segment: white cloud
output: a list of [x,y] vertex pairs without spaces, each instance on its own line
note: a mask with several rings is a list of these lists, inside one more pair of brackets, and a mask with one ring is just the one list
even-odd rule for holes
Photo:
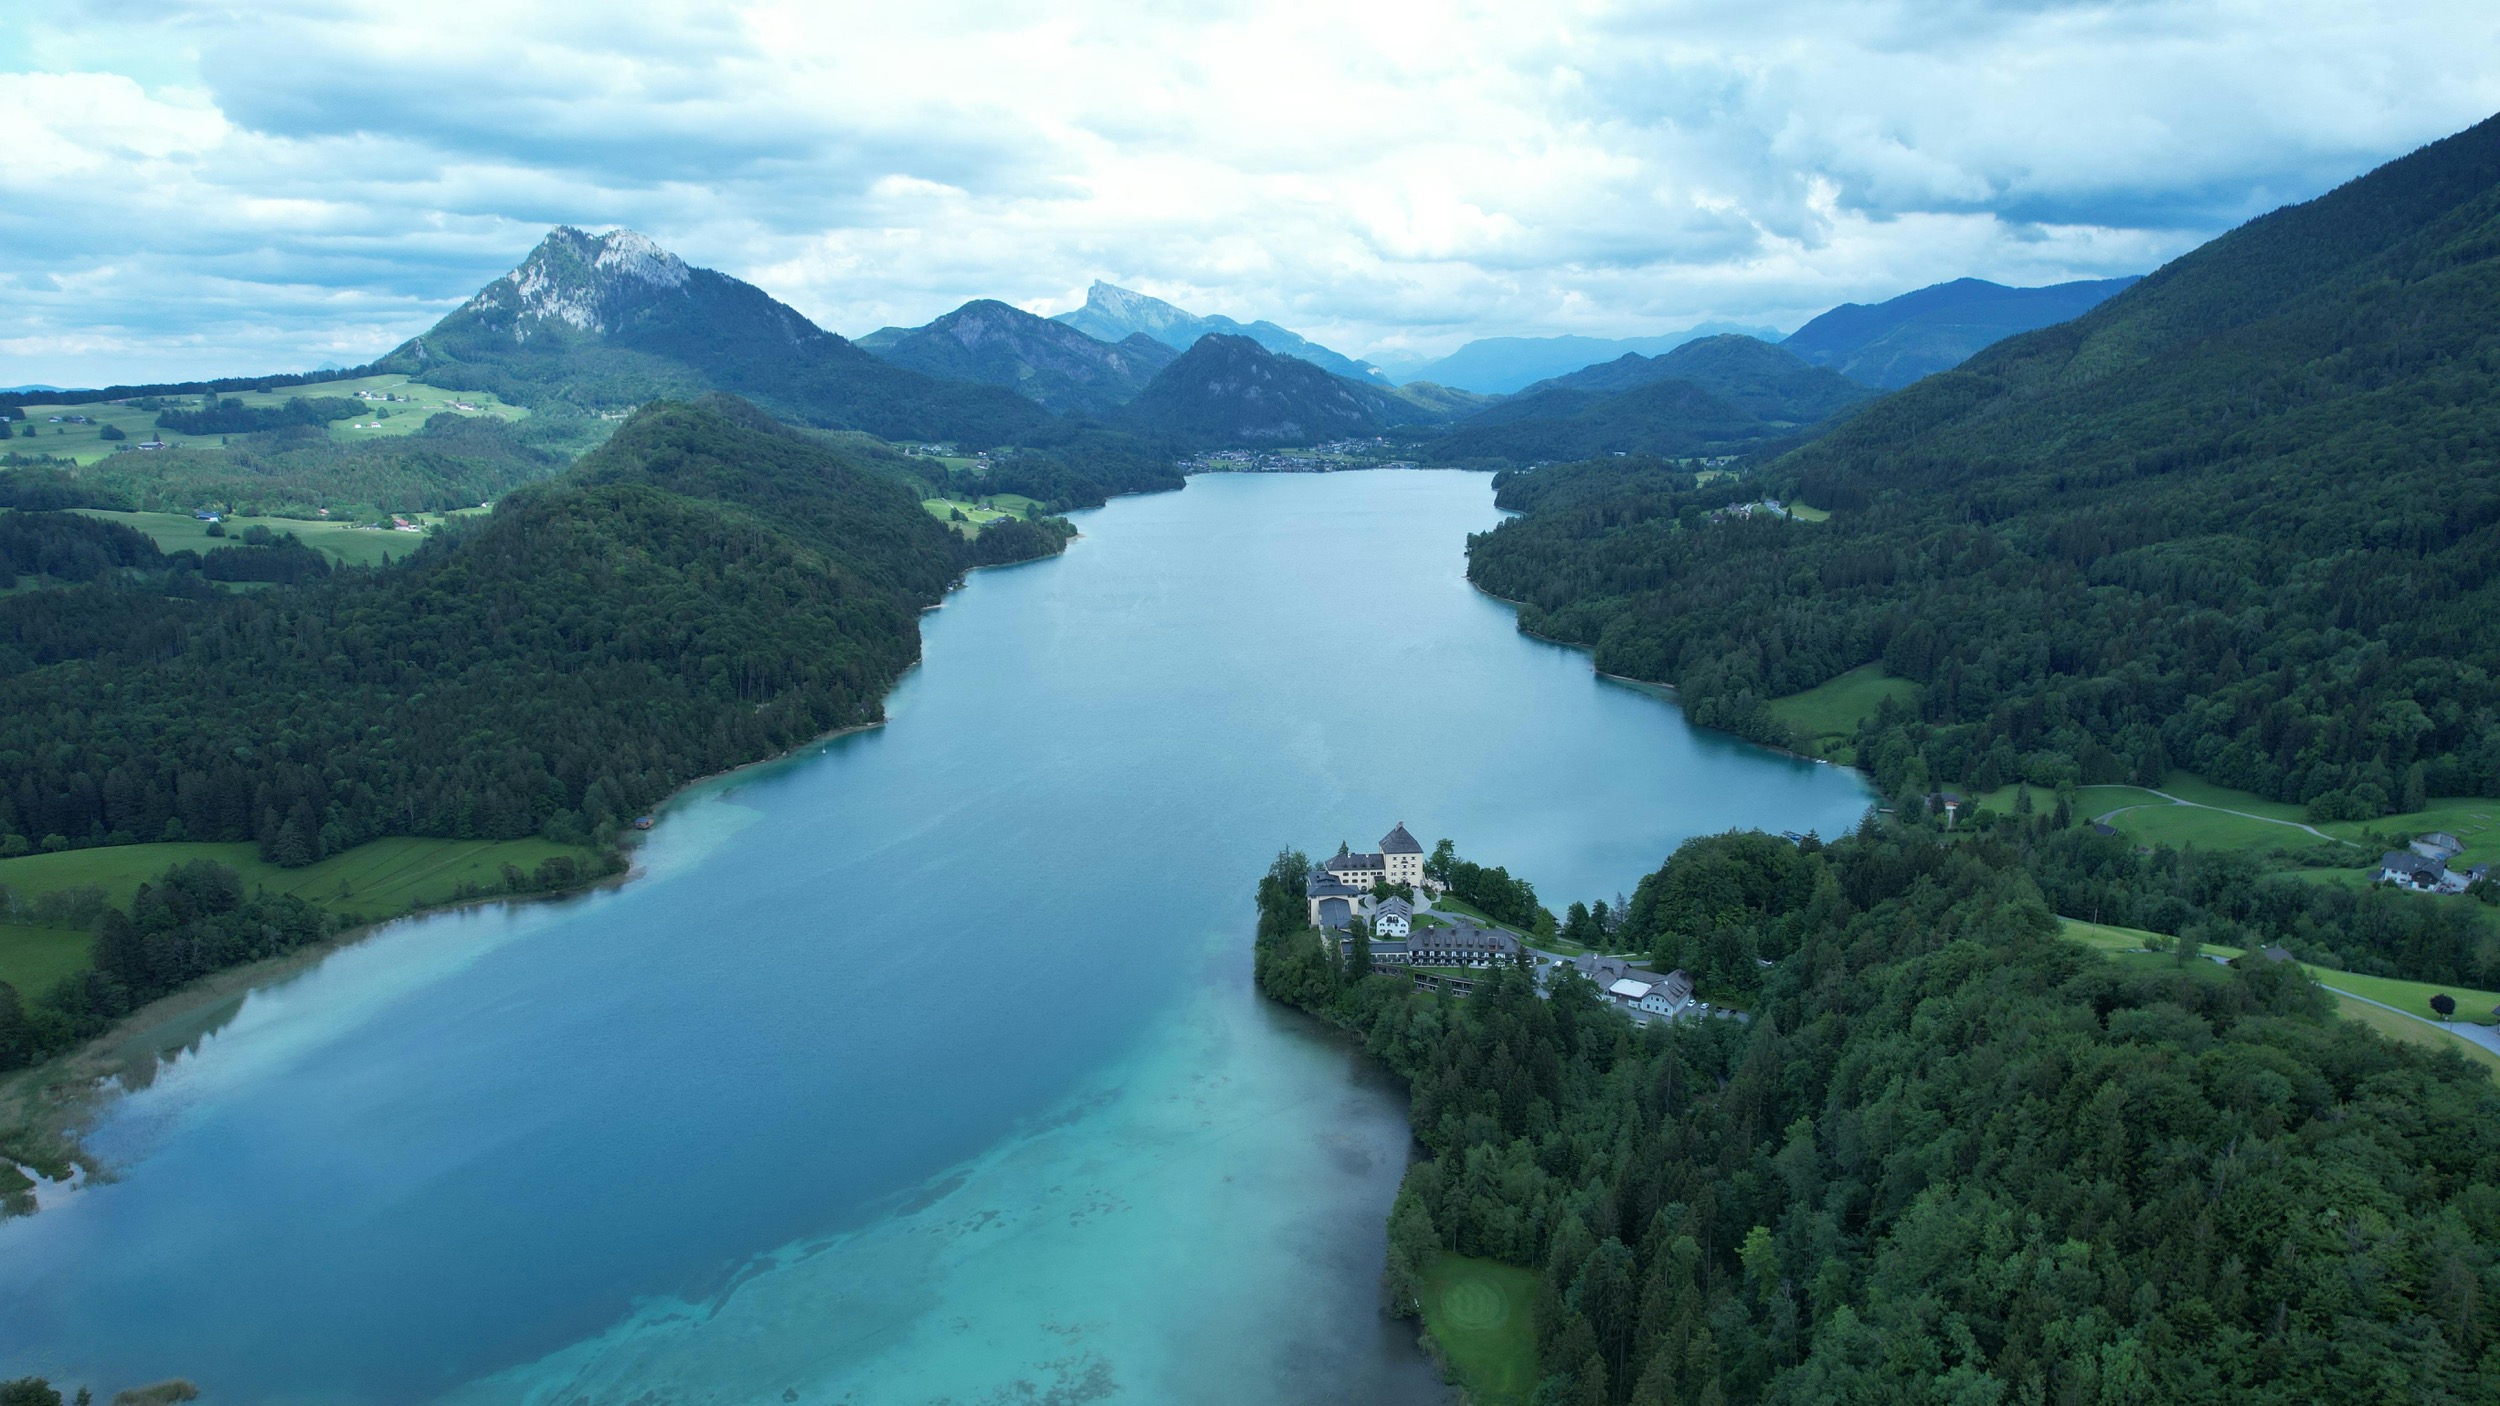
[[977,295],[1055,311],[1100,275],[1209,311],[1273,319],[1350,350],[1445,347],[1474,334],[1657,331],[1712,317],[1792,325],[1824,307],[1967,274],[2026,284],[2144,269],[2269,206],[2308,195],[2500,108],[2500,13],[2481,0],[2364,8],[2315,0],[2105,4],[1704,0],[1645,6],[1250,3],[1205,6],[693,4],[235,3],[62,3],[10,21],[29,72],[0,74],[0,298],[10,310],[0,380],[101,381],[350,362],[387,347],[517,260],[549,223],[633,224],[696,261],[749,277],[839,331],[921,320]]

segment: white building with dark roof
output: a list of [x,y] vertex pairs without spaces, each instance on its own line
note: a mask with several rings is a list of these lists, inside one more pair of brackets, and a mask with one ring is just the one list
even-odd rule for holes
[[1388,883],[1421,886],[1426,883],[1423,871],[1424,849],[1400,821],[1380,842],[1384,876]]
[[1363,914],[1370,889],[1381,883],[1429,888],[1422,873],[1424,850],[1400,822],[1381,841],[1378,851],[1340,853],[1316,864],[1306,886],[1312,926],[1327,928],[1342,927],[1349,918]]
[[2432,857],[2419,853],[2424,846],[2418,841],[2408,850],[2388,851],[2383,856],[2376,880],[2427,892],[2461,893],[2491,874],[2491,865],[2474,865],[2461,869],[2453,866],[2448,857]]
[[1413,908],[1410,902],[1400,898],[1392,897],[1377,902],[1371,916],[1372,929],[1375,937],[1402,940],[1411,936]]
[[1594,983],[1614,1004],[1649,1015],[1678,1016],[1693,1007],[1693,983],[1683,971],[1661,974],[1634,967],[1621,958],[1583,956],[1572,959],[1572,967],[1583,977]]

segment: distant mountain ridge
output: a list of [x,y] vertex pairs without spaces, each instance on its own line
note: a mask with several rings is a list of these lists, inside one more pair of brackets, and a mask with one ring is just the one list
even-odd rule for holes
[[1043,318],[994,299],[975,300],[919,328],[885,328],[859,339],[856,345],[893,364],[934,376],[1009,388],[1056,412],[1106,415],[1135,396],[1161,370],[1180,355],[1180,351],[1141,332],[1114,343],[1101,340],[1065,322]]
[[1223,316],[1199,316],[1158,298],[1096,280],[1089,288],[1086,304],[1054,319],[1101,341],[1119,343],[1140,332],[1178,351],[1187,351],[1203,336],[1219,334],[1245,337],[1272,352],[1311,363],[1337,376],[1388,384],[1388,378],[1376,367],[1343,355],[1266,320],[1245,324]]
[[1310,445],[1344,437],[1372,435],[1392,426],[1433,421],[1444,415],[1387,387],[1332,374],[1305,360],[1272,352],[1249,337],[1217,333],[1204,336],[1168,366],[1116,416],[1113,422],[1141,434],[1158,436],[1194,447]]
[[2034,288],[2013,288],[1970,277],[1925,287],[1878,304],[1843,304],[1813,319],[1784,341],[1788,350],[1811,364],[1831,368],[1864,385],[1891,390],[1961,364],[1982,349],[2011,336],[2071,320],[2138,282],[2141,276],[2073,282]]
[[1876,396],[1831,370],[1810,366],[1781,347],[1737,333],[1693,341],[1653,359],[1634,354],[1539,383],[1468,417],[1429,447],[1435,457],[1447,460],[1499,459],[1513,461],[1578,459],[1616,453],[1646,453],[1672,457],[1741,451],[1816,426]]
[[1510,395],[1540,381],[1627,355],[1658,356],[1693,341],[1730,333],[1746,335],[1774,344],[1782,339],[1777,329],[1710,321],[1681,332],[1642,337],[1612,339],[1573,335],[1542,337],[1500,337],[1472,340],[1448,355],[1412,366],[1398,381],[1426,380],[1478,393]]
[[724,390],[743,395],[782,418],[813,426],[864,430],[888,438],[945,439],[983,445],[1001,443],[1049,424],[1049,412],[1003,388],[942,380],[878,360],[744,281],[692,265],[630,229],[595,235],[557,226],[514,271],[493,282],[429,330],[376,361],[373,370],[414,374],[442,387],[488,389],[519,404],[565,402],[592,409],[609,409]]

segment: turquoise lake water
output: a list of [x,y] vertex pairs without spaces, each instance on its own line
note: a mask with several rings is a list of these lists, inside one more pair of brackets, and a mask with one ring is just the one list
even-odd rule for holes
[[1463,579],[1464,536],[1498,520],[1484,475],[1388,472],[1315,476],[1212,476],[1087,514],[1065,558],[979,574],[926,620],[926,661],[890,700],[890,724],[697,789],[669,809],[622,888],[558,902],[400,922],[249,998],[109,1106],[89,1144],[116,1173],[0,1226],[0,1378],[34,1371],[111,1390],[181,1374],[224,1403],[1121,1403],[1438,1402],[1446,1390],[1375,1301],[1385,1213],[1410,1151],[1399,1088],[1334,1037],[1251,990],[1249,888],[1280,846],[1369,848],[1393,822],[1532,879],[1551,908],[1626,891],[1685,837],[1739,826],[1840,831],[1868,802],[1855,776],[1689,729],[1670,704],[1595,676],[1585,655],[1534,641]]

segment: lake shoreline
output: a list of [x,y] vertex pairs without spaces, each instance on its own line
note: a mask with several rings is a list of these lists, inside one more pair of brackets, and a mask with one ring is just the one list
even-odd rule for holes
[[[1516,625],[1518,632],[1540,642],[1582,653],[1590,657],[1594,675],[1658,697],[1682,710],[1679,691],[1674,685],[1611,673],[1594,665],[1594,647],[1544,635],[1521,624]],[[1765,751],[1872,777],[1858,767],[1748,738],[1724,728],[1695,723],[1685,714],[1687,724],[1701,730],[1723,734]],[[1470,578],[1467,584],[1478,593],[1512,608],[1516,613],[1526,602],[1502,597],[1478,585]]]
[[[39,1063],[0,1076],[0,1161],[15,1160],[57,1185],[76,1172],[91,1182],[112,1180],[112,1170],[88,1154],[82,1140],[97,1114],[122,1091],[111,1087],[148,1037],[228,1001],[239,1002],[257,989],[289,979],[399,923],[460,911],[565,900],[605,889],[620,889],[647,872],[634,858],[640,844],[620,845],[626,866],[566,887],[521,894],[492,894],[432,904],[355,925],[293,951],[209,974],[122,1016],[90,1038]],[[691,792],[752,770],[782,764],[843,737],[879,729],[888,721],[883,718],[834,729],[793,748],[686,781],[653,806],[654,821]],[[33,1212],[0,1204],[0,1219]],[[894,688],[920,666],[917,660],[896,679]]]
[[[892,732],[798,746],[678,787],[618,891],[568,906],[458,918],[341,956],[223,974],[224,997],[147,1013],[123,1080],[111,1045],[78,1073],[103,1084],[84,1138],[112,1184],[93,1198],[46,1184],[40,1214],[0,1225],[0,1356],[87,1377],[145,1378],[179,1344],[185,1374],[239,1397],[393,1401],[416,1373],[473,1384],[459,1400],[511,1400],[589,1381],[745,1399],[984,1400],[1016,1387],[1248,1406],[1289,1399],[1447,1406],[1450,1391],[1409,1323],[1380,1315],[1381,1228],[1415,1148],[1406,1079],[1320,1019],[1256,995],[1234,875],[1264,858],[1263,837],[1409,823],[1498,854],[1555,894],[1613,892],[1693,833],[1856,813],[1858,784],[1700,735],[1626,690],[1599,686],[1452,586],[1455,540],[1490,517],[1477,475],[1220,475],[1086,520],[1092,545],[1063,571],[967,581],[978,608],[923,622],[927,654],[886,700]],[[1304,686],[1307,620],[1356,594],[1399,616],[1466,689],[1421,690],[1410,721],[1491,758],[1465,777],[1412,776],[1362,764],[1378,741],[1376,703]],[[1106,922],[1104,874],[1149,854],[1182,874],[1142,921]],[[1325,577],[1305,570],[1314,529],[1347,519],[1399,527]],[[126,1305],[223,1264],[218,1295],[175,1295],[137,1321]],[[288,1361],[287,1341],[322,1343],[328,1361]],[[966,1190],[905,1209],[973,1167]],[[1566,724],[1514,735],[1522,715]],[[146,1051],[169,1052],[152,1087]]]
[[[127,1064],[131,1048],[151,1034],[223,1002],[247,997],[253,989],[289,978],[399,922],[467,909],[557,900],[624,885],[645,872],[635,860],[637,830],[618,847],[626,866],[566,887],[523,894],[492,894],[422,906],[347,928],[295,951],[207,975],[120,1017],[88,1040],[25,1068],[0,1075],[0,1160],[13,1159],[57,1184],[76,1170],[90,1180],[110,1180],[110,1170],[87,1154],[81,1138],[114,1091],[107,1086]],[[918,652],[879,698],[879,717],[828,731],[783,751],[686,780],[650,808],[655,820],[691,792],[752,770],[784,763],[843,737],[886,727],[883,704],[923,664]],[[1065,542],[1058,551],[1024,560],[969,566],[922,615],[939,610],[973,573],[1027,565],[1064,556]],[[0,1218],[30,1212],[0,1207]]]

